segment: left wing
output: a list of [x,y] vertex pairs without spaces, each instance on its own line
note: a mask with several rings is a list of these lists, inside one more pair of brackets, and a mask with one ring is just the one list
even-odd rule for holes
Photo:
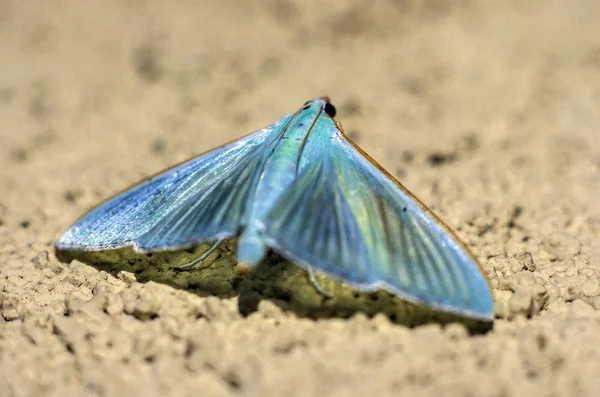
[[454,233],[410,193],[357,147],[337,132],[332,136],[330,144],[321,156],[315,156],[314,164],[307,164],[290,190],[280,200],[265,222],[265,236],[271,246],[292,261],[314,270],[320,271],[348,283],[361,290],[369,291],[382,288],[416,303],[490,321],[493,317],[493,299],[487,282],[476,259]]
[[235,235],[243,224],[248,198],[252,193],[265,150],[277,137],[281,125],[290,118],[286,117],[271,126],[213,150],[157,175],[107,201],[76,222],[55,244],[56,250],[83,251],[96,251],[131,246],[138,252],[185,248],[206,241]]

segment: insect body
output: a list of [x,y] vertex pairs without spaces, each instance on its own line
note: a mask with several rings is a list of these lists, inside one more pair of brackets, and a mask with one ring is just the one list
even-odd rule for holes
[[477,260],[453,232],[405,188],[344,135],[341,125],[334,120],[335,110],[326,97],[306,103],[296,112],[257,132],[208,152],[157,175],[107,201],[76,222],[56,243],[56,249],[63,251],[96,251],[132,246],[138,252],[183,249],[203,242],[238,236],[238,271],[249,271],[261,261],[269,247],[310,271],[320,271],[345,282],[362,291],[371,291],[382,288],[416,303],[482,320],[493,319],[493,300],[489,286]]

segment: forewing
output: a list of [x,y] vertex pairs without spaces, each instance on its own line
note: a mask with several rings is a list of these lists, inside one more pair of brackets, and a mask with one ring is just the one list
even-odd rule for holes
[[96,208],[76,222],[58,241],[55,246],[59,250],[73,250],[94,251],[131,246],[141,252],[154,250],[183,248],[203,241],[235,235],[244,221],[246,203],[255,182],[256,172],[261,163],[264,150],[277,134],[278,128],[285,118],[273,125],[241,139],[225,145],[168,170],[124,192]]
[[289,259],[312,269],[321,271],[348,283],[361,290],[369,291],[382,288],[414,302],[476,318],[490,320],[493,316],[493,301],[488,284],[476,260],[460,240],[434,215],[398,183],[382,171],[340,135],[332,136],[329,149],[304,168],[294,185],[278,203],[265,222],[265,233],[270,245]]

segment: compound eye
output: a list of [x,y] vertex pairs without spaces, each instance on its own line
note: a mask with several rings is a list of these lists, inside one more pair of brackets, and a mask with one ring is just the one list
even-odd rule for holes
[[302,108],[302,110],[307,110],[310,106],[312,103],[312,101],[309,101],[305,102]]
[[334,118],[336,114],[336,109],[332,104],[328,103],[324,106],[324,111],[332,118]]

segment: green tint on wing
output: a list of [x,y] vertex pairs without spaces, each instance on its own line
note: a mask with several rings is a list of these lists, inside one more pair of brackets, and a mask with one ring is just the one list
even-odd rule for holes
[[333,135],[330,146],[321,157],[317,157],[302,170],[294,185],[278,203],[265,222],[265,236],[271,246],[289,259],[312,269],[321,271],[348,283],[361,290],[369,291],[382,288],[414,302],[480,319],[490,320],[493,316],[493,301],[489,287],[475,260],[449,231],[406,192],[400,188],[339,135]]

